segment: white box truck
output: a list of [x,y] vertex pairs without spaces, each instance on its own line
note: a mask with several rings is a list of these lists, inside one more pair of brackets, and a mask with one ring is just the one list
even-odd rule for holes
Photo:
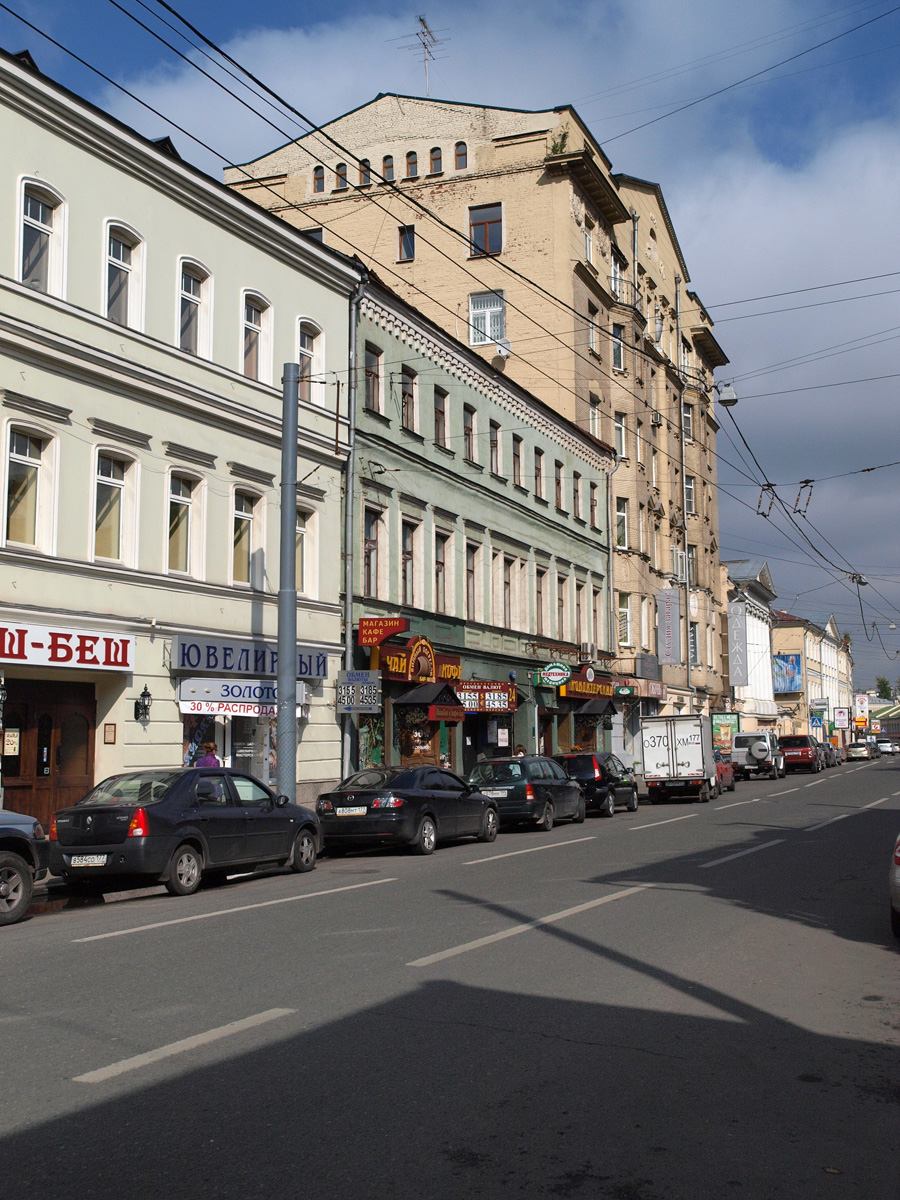
[[698,713],[670,716],[644,717],[641,722],[644,779],[651,803],[682,797],[698,798],[703,803],[718,794],[718,779],[710,717]]

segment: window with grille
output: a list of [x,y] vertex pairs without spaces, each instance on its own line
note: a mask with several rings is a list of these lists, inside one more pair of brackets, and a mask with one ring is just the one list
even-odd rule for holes
[[489,292],[469,295],[469,311],[470,345],[481,345],[498,342],[505,337],[505,296],[503,292]]

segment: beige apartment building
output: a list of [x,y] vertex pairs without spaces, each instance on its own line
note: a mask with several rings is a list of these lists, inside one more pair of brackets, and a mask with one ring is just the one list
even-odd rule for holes
[[[615,545],[614,586],[615,663],[603,665],[633,680],[623,733],[626,751],[640,712],[709,710],[722,690],[720,638],[725,606],[719,587],[713,371],[728,361],[713,335],[711,321],[696,294],[659,185],[612,172],[612,164],[571,106],[533,112],[384,94],[316,131],[225,174],[229,185],[331,246],[359,257],[405,299],[485,356],[492,365],[620,455],[610,490],[610,524]],[[670,664],[659,664],[657,628],[660,591],[665,593],[669,623],[663,638]]]
[[849,711],[851,724],[854,716],[853,658],[850,644],[841,633],[833,614],[803,617],[777,609],[774,614],[773,639],[773,662],[774,694],[779,706],[779,732],[783,734],[811,734],[822,740],[829,736],[846,746],[855,735],[852,729],[835,720],[835,709]]

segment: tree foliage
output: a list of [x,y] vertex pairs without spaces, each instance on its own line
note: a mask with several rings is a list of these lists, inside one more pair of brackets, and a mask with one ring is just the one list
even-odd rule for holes
[[890,682],[886,677],[878,676],[875,681],[877,698],[887,700],[892,699],[892,691]]

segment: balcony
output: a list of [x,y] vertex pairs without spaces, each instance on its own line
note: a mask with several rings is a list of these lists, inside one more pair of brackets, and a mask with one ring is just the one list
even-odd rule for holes
[[640,291],[633,282],[620,276],[609,276],[609,290],[616,303],[636,310],[641,311],[642,296]]
[[711,390],[711,385],[705,372],[699,368],[683,366],[681,370],[681,374],[687,387],[691,388],[706,394]]

